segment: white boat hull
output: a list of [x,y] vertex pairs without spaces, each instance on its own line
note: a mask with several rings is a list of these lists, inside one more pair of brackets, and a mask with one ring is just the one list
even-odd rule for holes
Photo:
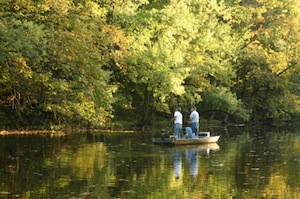
[[220,136],[199,137],[197,138],[177,138],[173,136],[169,136],[171,137],[152,138],[152,142],[156,144],[164,144],[181,145],[193,145],[202,144],[215,143],[219,141]]

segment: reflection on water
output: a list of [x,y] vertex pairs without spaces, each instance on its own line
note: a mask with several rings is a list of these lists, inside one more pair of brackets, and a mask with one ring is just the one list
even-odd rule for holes
[[207,144],[187,146],[175,146],[174,149],[174,173],[175,179],[179,179],[181,174],[182,166],[182,157],[184,154],[187,165],[188,163],[190,176],[195,177],[198,175],[198,166],[199,168],[198,157],[199,156],[198,152],[209,155],[210,151],[213,150],[219,150],[220,148],[218,144],[216,143],[210,143],[212,144]]
[[193,148],[195,149],[187,149],[186,152],[186,156],[189,166],[190,175],[193,177],[197,176],[198,172],[198,153],[197,149]]
[[165,147],[151,143],[152,134],[132,133],[80,133],[68,134],[61,136],[41,135],[12,136],[0,137],[0,198],[300,198],[300,137],[299,132],[273,132],[261,131],[249,132],[246,128],[238,131],[229,130],[221,135],[221,139],[217,144],[190,146]]
[[176,179],[179,179],[181,174],[182,164],[180,151],[179,149],[175,149],[174,152],[174,175]]

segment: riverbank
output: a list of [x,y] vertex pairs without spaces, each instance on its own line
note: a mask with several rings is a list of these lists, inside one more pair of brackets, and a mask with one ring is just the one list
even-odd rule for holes
[[0,132],[0,136],[3,135],[1,136],[10,135],[23,135],[40,134],[60,134],[65,133],[65,131],[57,130],[1,130]]
[[123,132],[127,133],[131,132],[142,131],[142,130],[133,129],[135,130],[114,129],[71,129],[73,130],[67,129],[69,130],[1,130],[0,132],[0,136],[13,135],[25,135],[44,134],[55,134],[60,135],[68,133],[78,133],[83,132],[81,133],[88,132],[106,132],[110,133],[119,132]]
[[[27,129],[13,129],[9,130],[5,129],[0,130],[0,136],[11,135],[19,135],[42,134],[55,134],[59,135],[71,133],[90,132],[105,132],[109,133],[122,132],[128,133],[133,132],[146,132],[150,131],[154,129],[160,129],[171,128],[170,123],[160,121],[155,123],[157,125],[152,125],[140,127],[132,123],[120,122],[101,127],[93,129],[87,128],[71,128],[69,127],[65,128],[43,129],[39,130]],[[210,128],[228,128],[232,127],[234,128],[254,126],[258,126],[265,125],[262,123],[247,123],[249,124],[241,123],[235,123],[223,124],[219,121],[211,121],[210,122],[206,121],[204,123],[200,123],[200,129],[204,130],[208,130]],[[296,126],[300,126],[299,120],[297,123],[293,122],[275,122],[266,126],[273,127],[282,127],[286,128],[288,127],[292,128]]]

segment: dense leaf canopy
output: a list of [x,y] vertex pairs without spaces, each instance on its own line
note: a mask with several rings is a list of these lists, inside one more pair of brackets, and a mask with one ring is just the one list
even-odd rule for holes
[[2,128],[25,127],[38,128],[42,127],[49,128],[62,125],[96,127],[105,124],[113,118],[120,120],[131,120],[143,125],[148,124],[159,116],[171,114],[175,106],[181,106],[187,117],[190,105],[196,105],[200,113],[219,112],[232,116],[236,120],[251,121],[270,119],[292,119],[300,117],[299,100],[300,92],[299,88],[300,4],[298,0],[272,0],[268,1],[254,0],[241,1],[229,0],[190,0],[186,1],[176,0],[163,1],[155,0],[38,0],[0,0],[0,115]]

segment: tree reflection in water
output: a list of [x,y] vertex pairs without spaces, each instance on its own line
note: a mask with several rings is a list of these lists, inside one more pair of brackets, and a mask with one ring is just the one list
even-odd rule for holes
[[45,135],[41,136],[9,136],[0,138],[0,198],[111,198],[238,198],[299,198],[299,170],[300,139],[299,132],[268,132],[256,131],[253,137],[249,132],[240,132],[223,135],[222,140],[217,144],[193,146],[177,146],[169,147],[152,144],[149,135],[137,133],[77,133],[60,136]]

